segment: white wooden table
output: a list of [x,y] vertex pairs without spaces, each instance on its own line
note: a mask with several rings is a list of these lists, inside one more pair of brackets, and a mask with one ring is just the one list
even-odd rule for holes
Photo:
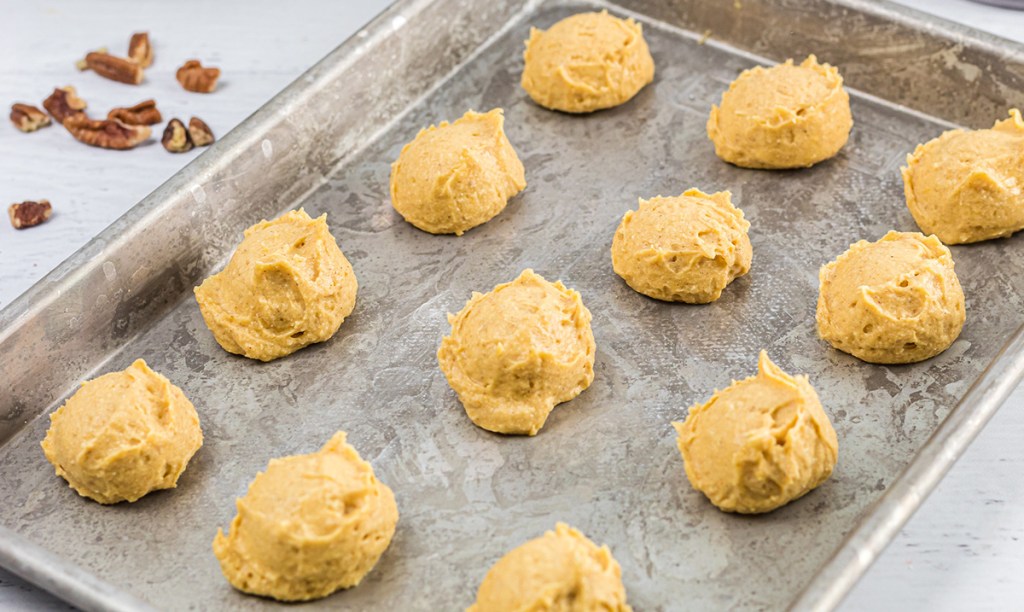
[[[386,6],[389,0],[309,0],[282,2],[275,0],[241,0],[161,2],[150,0],[127,3],[112,0],[23,2],[0,0],[0,102],[5,115],[10,102],[21,101],[37,104],[56,86],[73,84],[96,110],[156,98],[166,117],[202,117],[217,134],[224,134]],[[1024,604],[1024,446],[1024,390],[1020,388],[848,598],[847,610],[909,610],[1020,609]],[[54,203],[54,218],[44,227],[18,232],[0,220],[0,308],[8,303],[199,153],[170,155],[157,142],[129,153],[96,150],[77,144],[57,125],[25,136],[5,122],[0,128],[0,204],[44,197]],[[156,61],[142,86],[135,88],[106,81],[90,73],[79,73],[72,64],[85,51],[102,46],[123,54],[130,33],[148,29],[155,44]],[[1024,14],[978,5],[962,0],[899,0],[904,3],[983,30],[1024,41]],[[64,609],[68,606],[0,570],[0,610]],[[193,56],[223,69],[220,91],[208,96],[184,92],[173,78],[175,68]]]

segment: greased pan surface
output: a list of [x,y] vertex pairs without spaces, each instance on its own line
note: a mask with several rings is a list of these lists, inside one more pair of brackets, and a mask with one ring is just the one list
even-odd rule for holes
[[[314,451],[340,428],[397,496],[401,517],[392,546],[360,587],[303,607],[350,610],[454,610],[469,605],[487,568],[508,550],[564,520],[611,549],[621,564],[630,602],[638,610],[785,608],[843,544],[894,482],[1024,319],[1024,243],[1020,237],[952,249],[969,308],[963,335],[947,352],[922,364],[875,367],[835,351],[816,338],[814,323],[818,268],[860,238],[877,239],[890,229],[917,230],[904,204],[898,168],[906,153],[950,126],[921,112],[851,90],[855,128],[839,157],[804,171],[770,172],[739,169],[717,160],[704,131],[707,112],[738,72],[757,63],[751,55],[655,20],[643,20],[657,68],[656,81],[625,106],[581,117],[539,109],[518,87],[522,44],[531,24],[542,28],[590,4],[435,2],[402,3],[378,21],[348,53],[364,59],[385,84],[350,80],[337,53],[302,80],[195,164],[140,205],[74,269],[63,269],[6,311],[1,342],[36,354],[2,358],[0,373],[27,389],[35,357],[82,378],[125,367],[139,356],[182,388],[200,412],[206,440],[175,490],[153,494],[134,504],[105,507],[81,499],[55,476],[38,448],[50,413],[74,388],[43,377],[32,401],[2,395],[8,437],[0,448],[0,525],[113,586],[114,596],[72,581],[47,588],[91,608],[116,608],[118,589],[162,609],[263,609],[277,604],[234,592],[221,575],[209,542],[234,514],[234,500],[272,457]],[[596,381],[580,397],[557,408],[537,438],[501,437],[473,427],[437,367],[435,352],[448,327],[445,314],[459,310],[471,294],[513,279],[526,267],[578,290],[592,313],[597,350]],[[687,484],[670,423],[730,381],[752,375],[762,347],[788,373],[808,373],[840,435],[840,459],[832,479],[804,498],[764,517],[723,515]],[[360,281],[357,307],[333,340],[265,365],[225,353],[212,339],[191,296],[191,286],[222,265],[249,223],[302,205],[312,216],[323,212]],[[689,187],[728,191],[750,221],[754,266],[710,306],[659,304],[632,291],[612,272],[609,251],[615,226],[640,196],[677,195]],[[422,126],[495,107],[505,108],[507,134],[526,166],[528,187],[500,216],[461,237],[427,235],[404,223],[388,204],[389,163]],[[400,38],[438,36],[454,51],[435,60],[456,67],[425,82],[413,64],[426,47]],[[88,280],[130,261],[133,251],[143,270],[114,271],[129,292],[101,304]],[[80,357],[74,342],[99,333],[103,350]],[[436,26],[451,22],[492,28],[491,32],[453,34]],[[346,126],[354,101],[364,106],[369,126]],[[183,211],[221,210],[216,221],[182,220]],[[75,316],[93,323],[107,315],[110,327],[75,332]],[[20,570],[40,580],[62,569],[51,565]],[[0,549],[5,566],[22,551],[32,561],[32,549]],[[487,3],[491,22],[466,15]],[[162,243],[151,233],[163,229],[179,241]],[[907,102],[899,84],[894,82],[890,100]],[[407,98],[388,92],[408,84]],[[869,74],[860,62],[850,72]]]

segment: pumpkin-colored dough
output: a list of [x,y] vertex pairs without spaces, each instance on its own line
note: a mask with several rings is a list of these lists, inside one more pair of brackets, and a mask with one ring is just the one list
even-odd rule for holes
[[576,14],[560,21],[545,32],[532,27],[524,54],[525,65],[520,83],[530,97],[540,106],[571,113],[585,113],[617,106],[629,100],[654,78],[654,62],[642,33],[642,25],[631,19],[620,19],[603,11]]
[[1008,236],[1024,228],[1024,121],[1019,110],[1011,109],[1009,119],[996,122],[992,129],[967,131],[952,130],[918,147],[907,158],[907,166],[902,169],[907,205],[919,227],[926,233],[934,234],[946,244],[962,244]]
[[583,304],[578,292],[566,288],[561,282],[551,283],[527,268],[515,281],[496,286],[490,293],[475,293],[459,313],[448,317],[453,331],[442,340],[437,356],[441,369],[463,405],[469,418],[478,426],[498,433],[535,435],[542,427],[555,405],[573,399],[590,385],[594,377],[595,343],[590,324],[592,315]]
[[656,197],[646,201],[640,199],[638,210],[626,212],[614,236],[611,252],[614,271],[633,289],[654,299],[701,304],[717,300],[725,287],[737,277],[748,273],[751,264],[752,250],[747,232],[750,225],[741,211],[732,205],[729,191],[708,195],[694,188],[677,197]]
[[940,354],[953,343],[961,332],[965,319],[965,300],[950,251],[934,236],[925,236],[919,233],[891,231],[877,242],[858,241],[836,259],[820,269],[820,290],[816,315],[818,334],[835,348],[872,363],[895,364],[918,362]]
[[835,156],[846,143],[853,124],[848,94],[843,88],[843,79],[836,68],[827,64],[820,64],[813,54],[797,66],[792,59],[770,68],[758,67],[744,71],[723,94],[720,107],[713,105],[707,125],[707,132],[715,147],[716,154],[723,160],[738,166],[750,168],[777,169],[808,167]]
[[257,474],[244,497],[237,500],[237,512],[227,536],[219,529],[213,543],[213,550],[228,581],[240,591],[286,601],[306,601],[324,597],[340,589],[356,586],[371,571],[392,540],[398,519],[398,511],[393,492],[375,477],[372,467],[346,441],[346,434],[338,431],[318,452],[270,460],[265,472]]
[[151,370],[140,358],[125,370],[106,374],[87,382],[56,411],[50,415],[50,427],[41,445],[46,456],[55,469],[79,494],[103,504],[111,504],[123,501],[134,502],[153,490],[174,488],[192,456],[202,445],[203,438],[196,410],[180,389],[163,376]]
[[558,523],[555,529],[510,551],[488,571],[479,588],[476,601],[466,612],[628,612],[632,610],[626,602],[626,593],[621,578],[621,568],[606,545],[598,547],[581,533],[565,524]]
[[806,376],[791,376],[779,369],[762,350],[759,358],[757,375],[737,382],[714,394],[706,403],[693,405],[684,423],[673,423],[678,433],[678,445],[690,483],[722,511],[744,513],[763,513],[776,509],[808,493],[829,478],[837,461],[838,443],[834,429]]
[[444,122],[420,131],[414,140],[404,146],[398,158],[391,166],[390,191],[392,204],[405,220],[421,230],[434,234],[461,234],[490,220],[504,210],[508,200],[526,188],[524,167],[504,132],[504,118],[502,109],[494,109],[484,114],[469,111],[453,123]]
[[287,355],[310,344],[329,340],[356,305],[357,281],[352,268],[329,231],[324,214],[313,220],[303,209],[287,213],[273,221],[262,221],[244,231],[244,238],[224,270],[206,279],[194,292],[205,322],[218,342],[226,351],[262,361],[270,361]]

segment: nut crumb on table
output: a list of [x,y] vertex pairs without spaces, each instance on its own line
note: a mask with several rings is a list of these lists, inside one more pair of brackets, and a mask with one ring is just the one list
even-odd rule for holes
[[9,216],[12,226],[16,229],[23,229],[41,224],[47,221],[52,216],[52,206],[48,200],[43,199],[38,201],[28,201],[20,203],[11,204],[8,209]]
[[78,97],[76,89],[72,86],[56,87],[52,94],[43,101],[43,106],[57,122],[63,124],[65,120],[72,116],[83,115],[86,108],[87,104],[82,98]]
[[161,144],[168,152],[175,153],[183,153],[191,150],[194,146],[189,132],[180,119],[174,118],[168,122],[161,139]]
[[162,121],[162,115],[158,109],[155,100],[150,99],[139,103],[131,107],[121,107],[115,108],[108,112],[107,119],[116,119],[128,125],[154,125]]
[[14,103],[12,107],[10,118],[13,124],[22,132],[32,132],[51,124],[50,118],[42,111],[36,107],[31,105],[20,103]]
[[76,140],[92,146],[109,149],[122,150],[130,149],[149,138],[152,131],[150,127],[143,125],[128,125],[116,119],[96,120],[89,119],[84,113],[72,116],[64,121],[64,126]]
[[144,71],[142,66],[134,60],[119,57],[103,52],[94,51],[89,53],[85,57],[85,65],[101,77],[126,84],[137,85],[141,83],[144,77]]
[[129,44],[128,57],[144,68],[151,66],[154,60],[154,53],[149,38],[148,32],[140,32],[132,35]]
[[191,117],[188,126],[188,133],[194,145],[198,147],[208,146],[214,142],[215,138],[212,131],[204,121],[197,117]]
[[187,61],[176,71],[176,78],[185,90],[197,93],[210,93],[215,90],[220,74],[220,69],[213,67],[203,67],[199,60],[192,59]]

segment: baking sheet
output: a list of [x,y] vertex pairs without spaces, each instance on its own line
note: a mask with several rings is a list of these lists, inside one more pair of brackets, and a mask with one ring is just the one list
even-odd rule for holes
[[[468,606],[487,568],[508,550],[564,520],[610,548],[621,564],[630,602],[638,610],[782,608],[796,597],[898,476],[1024,319],[1024,248],[1021,237],[952,249],[967,299],[968,321],[955,345],[935,359],[911,366],[872,366],[833,350],[816,338],[814,323],[818,268],[860,238],[876,239],[890,229],[916,230],[904,204],[898,168],[906,153],[951,125],[943,119],[851,91],[855,128],[839,157],[804,171],[772,172],[738,169],[717,160],[703,130],[708,110],[739,71],[757,63],[757,56],[672,26],[672,6],[691,19],[702,3],[671,2],[651,10],[667,21],[643,20],[658,72],[654,83],[623,107],[576,118],[535,107],[518,86],[522,44],[530,25],[545,27],[591,3],[401,3],[348,47],[348,55],[404,71],[410,81],[352,85],[372,120],[341,141],[338,114],[355,112],[314,84],[338,81],[353,65],[334,60],[300,84],[211,152],[213,159],[187,171],[100,245],[104,260],[80,268],[136,283],[136,294],[104,295],[112,325],[99,332],[84,324],[98,295],[92,288],[53,297],[54,287],[86,282],[67,269],[6,311],[1,341],[36,354],[0,357],[11,387],[43,387],[53,397],[29,402],[2,396],[8,439],[0,449],[0,525],[132,595],[163,609],[263,609],[277,604],[237,593],[223,579],[209,546],[217,527],[226,527],[249,482],[271,457],[314,451],[339,428],[396,493],[402,518],[392,546],[361,586],[307,606],[315,609],[448,610]],[[592,313],[598,355],[591,389],[555,410],[536,438],[500,437],[472,426],[437,367],[435,351],[448,326],[444,314],[459,310],[472,293],[512,279],[525,267],[579,290]],[[687,484],[670,422],[732,380],[753,374],[761,347],[787,372],[809,374],[840,437],[840,459],[832,479],[807,497],[764,517],[721,514]],[[28,380],[32,356],[88,374],[120,369],[139,356],[184,389],[200,413],[206,441],[174,491],[153,494],[134,504],[103,507],[81,499],[54,475],[38,447],[50,413],[73,388]],[[312,216],[324,212],[360,283],[357,308],[333,340],[266,365],[224,353],[204,326],[189,287],[222,264],[251,221],[302,205]],[[690,187],[729,191],[752,224],[753,268],[708,306],[666,305],[634,293],[612,272],[609,251],[614,228],[639,197],[677,194]],[[460,238],[427,235],[404,223],[388,204],[388,166],[421,126],[491,107],[505,108],[507,134],[527,168],[528,187],[500,216]],[[138,270],[105,265],[190,207],[192,236],[178,231],[174,266],[142,248]],[[436,42],[456,50],[434,61],[456,67],[431,81],[411,81],[422,48],[401,38],[435,36],[438,23],[486,25],[498,33],[453,30]],[[101,333],[106,343],[93,361],[59,351],[86,333]],[[290,147],[252,127],[294,130]],[[243,198],[233,183],[255,183],[263,198]],[[298,178],[275,180],[275,166],[304,168]],[[41,313],[71,295],[65,318]],[[318,124],[337,141],[303,139]],[[946,118],[968,120],[952,100]],[[98,599],[89,607],[114,607],[116,598]],[[406,99],[389,92],[407,83]],[[491,15],[467,15],[484,4]],[[751,3],[749,16],[768,3]]]

